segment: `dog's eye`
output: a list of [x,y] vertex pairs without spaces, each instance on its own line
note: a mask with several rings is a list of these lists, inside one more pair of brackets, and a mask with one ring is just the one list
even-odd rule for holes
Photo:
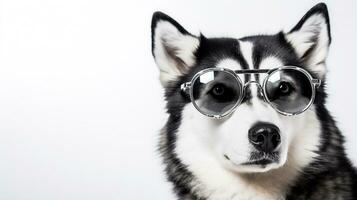
[[294,89],[290,83],[284,81],[280,83],[278,87],[279,91],[279,94],[282,95],[289,95],[293,90]]
[[208,93],[212,98],[219,102],[228,102],[233,100],[235,95],[232,89],[224,85],[225,84],[218,83],[211,88]]
[[212,89],[212,94],[215,96],[220,96],[224,95],[226,89],[224,85],[220,84],[215,85]]

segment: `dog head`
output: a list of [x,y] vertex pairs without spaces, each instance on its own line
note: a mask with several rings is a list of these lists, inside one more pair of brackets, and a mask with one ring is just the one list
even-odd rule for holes
[[[303,167],[310,163],[315,156],[315,152],[318,148],[320,137],[320,124],[318,118],[317,106],[324,103],[324,82],[326,71],[325,61],[331,40],[328,12],[325,4],[318,4],[306,13],[300,21],[288,32],[280,32],[274,35],[265,35],[251,36],[238,39],[232,38],[207,38],[202,35],[196,36],[188,32],[177,22],[168,16],[160,12],[154,13],[152,21],[152,52],[160,72],[160,80],[165,90],[168,112],[170,116],[167,124],[166,139],[171,151],[193,172],[200,173],[208,168],[217,167],[240,173],[260,173],[269,171],[293,164],[297,167]],[[247,69],[270,69],[288,65],[298,66],[305,69],[315,78],[322,80],[322,86],[317,89],[315,101],[309,109],[299,115],[285,116],[273,109],[264,99],[260,98],[260,88],[255,84],[249,84],[246,88],[245,98],[233,113],[223,119],[215,119],[203,115],[195,109],[187,95],[183,94],[180,88],[181,84],[191,80],[196,73],[207,68],[226,68],[234,70]],[[255,144],[252,138],[257,132],[264,147]],[[250,77],[262,81],[264,74]],[[249,79],[243,75],[242,79],[246,84]]]

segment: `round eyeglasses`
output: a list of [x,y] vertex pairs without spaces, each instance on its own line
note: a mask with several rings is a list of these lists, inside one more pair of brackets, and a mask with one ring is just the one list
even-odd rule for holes
[[[302,68],[294,66],[285,66],[280,68],[270,69],[261,69],[239,70],[235,71],[223,68],[210,68],[202,70],[195,75],[192,80],[181,85],[181,89],[185,92],[188,92],[192,103],[198,111],[207,116],[219,119],[231,114],[241,103],[245,95],[246,86],[252,83],[258,84],[261,89],[264,100],[272,106],[277,111],[281,114],[289,116],[300,114],[309,108],[315,99],[316,88],[320,86],[321,80],[313,78],[307,71]],[[244,85],[238,74],[262,74],[267,74],[263,81],[262,85],[254,81],[249,81]]]

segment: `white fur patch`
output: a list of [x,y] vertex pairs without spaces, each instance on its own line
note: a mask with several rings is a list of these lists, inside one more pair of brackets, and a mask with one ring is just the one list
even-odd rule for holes
[[[241,70],[242,68],[240,64],[235,60],[230,58],[225,58],[223,59],[217,63],[216,67],[220,68],[229,69],[234,71],[237,70]],[[241,75],[239,75],[240,78],[243,83],[245,82],[245,77]]]
[[272,69],[282,67],[283,65],[282,61],[276,57],[272,56],[268,57],[267,57],[262,60],[259,66],[260,69]]
[[221,68],[229,69],[234,71],[235,70],[241,70],[242,68],[240,64],[235,60],[230,58],[226,58],[224,59],[223,59],[217,63],[216,67]]
[[242,55],[246,61],[248,65],[249,66],[247,67],[252,69],[254,67],[253,64],[253,43],[248,41],[244,41],[238,40],[240,45],[240,50],[242,54]]

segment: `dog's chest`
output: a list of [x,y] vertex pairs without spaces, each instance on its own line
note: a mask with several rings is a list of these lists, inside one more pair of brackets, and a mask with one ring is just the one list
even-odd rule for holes
[[206,182],[204,184],[198,183],[193,187],[197,189],[196,191],[199,197],[204,197],[208,200],[285,200],[285,189],[276,184],[273,183],[273,181],[270,183],[266,183],[263,185],[258,185],[240,180],[222,180],[223,177],[221,177],[210,183]]

